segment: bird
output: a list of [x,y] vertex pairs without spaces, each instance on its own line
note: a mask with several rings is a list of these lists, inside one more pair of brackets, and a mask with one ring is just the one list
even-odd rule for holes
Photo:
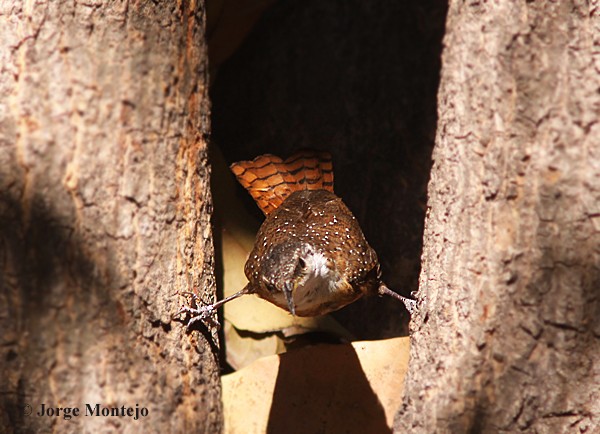
[[220,306],[245,294],[255,294],[295,316],[308,317],[324,315],[341,308],[366,295],[386,295],[401,300],[412,315],[417,301],[402,296],[388,288],[382,279],[381,269],[376,252],[368,243],[356,218],[333,189],[333,169],[331,153],[305,149],[297,152],[285,160],[272,154],[261,155],[252,160],[233,163],[230,168],[240,183],[250,194],[265,216],[244,269],[248,283],[242,290],[211,305],[201,306],[196,295],[191,292],[196,307],[183,306],[176,315],[190,313],[189,327],[195,322],[211,317]]

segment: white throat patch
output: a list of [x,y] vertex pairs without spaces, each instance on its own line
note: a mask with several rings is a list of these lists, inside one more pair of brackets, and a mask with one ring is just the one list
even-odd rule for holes
[[328,262],[324,255],[320,253],[316,253],[305,259],[307,269],[310,273],[304,285],[299,285],[294,291],[293,299],[297,307],[301,306],[303,310],[309,310],[318,306],[329,299],[329,294],[337,290],[337,286],[341,284],[339,273],[328,266]]
[[309,276],[309,280],[316,278],[327,278],[331,273],[332,275],[329,277],[333,277],[333,271],[329,268],[327,264],[327,260],[322,253],[316,253],[310,256],[306,260],[306,265],[308,270],[311,270],[311,275]]

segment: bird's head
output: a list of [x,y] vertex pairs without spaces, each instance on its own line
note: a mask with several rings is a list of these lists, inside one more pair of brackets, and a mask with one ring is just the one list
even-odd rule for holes
[[279,293],[284,295],[290,314],[295,315],[294,291],[300,287],[304,287],[311,278],[327,275],[331,266],[322,253],[306,242],[286,242],[274,246],[268,251],[262,264],[263,285],[275,296]]

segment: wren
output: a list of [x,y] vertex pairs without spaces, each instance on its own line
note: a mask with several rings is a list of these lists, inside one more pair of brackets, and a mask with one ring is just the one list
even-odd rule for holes
[[410,313],[417,303],[392,291],[383,283],[377,255],[368,243],[355,217],[343,202],[333,191],[333,170],[330,153],[305,150],[297,153],[285,160],[270,154],[260,156],[252,161],[243,161],[232,164],[231,169],[241,184],[248,190],[266,217],[257,235],[254,247],[245,265],[245,274],[249,282],[242,290],[233,295],[208,306],[199,306],[196,296],[192,294],[196,307],[182,307],[177,314],[186,313],[192,314],[187,326],[211,316],[221,305],[244,294],[255,294],[296,316],[318,316],[337,310],[355,301],[364,295],[389,295],[403,302]]

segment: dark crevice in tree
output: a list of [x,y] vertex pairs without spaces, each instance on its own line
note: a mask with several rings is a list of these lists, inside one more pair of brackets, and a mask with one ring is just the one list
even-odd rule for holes
[[[251,158],[264,153],[274,153],[286,157],[299,148],[316,148],[330,151],[333,155],[336,191],[355,213],[370,243],[378,253],[387,285],[406,296],[417,289],[427,187],[437,120],[436,101],[447,2],[438,0],[399,2],[372,1],[368,2],[339,0],[330,2],[310,1],[278,1],[266,12],[237,52],[217,70],[211,87],[213,144],[219,147],[229,162]],[[374,297],[359,301],[336,313],[336,318],[360,339],[372,339],[406,334],[408,315],[402,306],[390,300]],[[239,197],[258,218],[263,218],[247,193],[239,189]]]

